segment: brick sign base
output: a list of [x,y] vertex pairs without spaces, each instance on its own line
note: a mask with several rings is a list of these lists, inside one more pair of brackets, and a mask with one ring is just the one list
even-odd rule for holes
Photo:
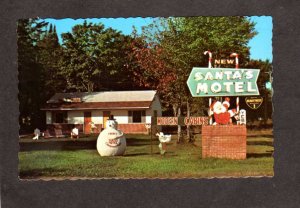
[[215,158],[241,159],[246,159],[246,143],[247,131],[246,126],[242,125],[214,125],[208,126],[204,125],[206,126],[202,126],[202,158],[214,157]]

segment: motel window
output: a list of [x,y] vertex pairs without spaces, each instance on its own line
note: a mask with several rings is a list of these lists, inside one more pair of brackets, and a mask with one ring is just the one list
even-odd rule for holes
[[67,117],[67,112],[65,111],[61,112],[52,112],[52,122],[55,123],[68,123],[67,119],[68,115]]
[[128,117],[129,123],[145,123],[145,111],[128,111]]

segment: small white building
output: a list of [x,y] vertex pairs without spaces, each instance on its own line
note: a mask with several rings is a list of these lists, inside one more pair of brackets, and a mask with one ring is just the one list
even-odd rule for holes
[[[95,92],[89,93],[85,92],[67,93],[57,93],[47,101],[46,106],[41,109],[46,111],[46,120],[47,128],[50,129],[55,127],[59,127],[63,129],[63,131],[69,131],[76,124],[83,133],[88,134],[92,132],[98,133],[105,127],[106,121],[112,114],[119,124],[118,127],[125,133],[148,133],[146,126],[151,124],[151,116],[161,116],[162,113],[160,101],[155,91],[151,90],[147,90],[145,91],[113,91]],[[95,129],[91,128],[94,123],[97,128]]]

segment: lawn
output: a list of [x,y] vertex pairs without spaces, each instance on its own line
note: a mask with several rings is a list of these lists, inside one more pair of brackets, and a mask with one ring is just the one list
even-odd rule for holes
[[87,178],[187,178],[220,177],[259,176],[273,176],[273,165],[274,161],[272,156],[273,148],[273,140],[272,135],[264,135],[250,134],[247,139],[247,160],[231,160],[210,158],[206,159],[201,159],[201,140],[200,135],[196,136],[195,143],[176,144],[176,135],[168,147],[167,155],[163,156],[159,155],[158,142],[153,140],[152,151],[151,155],[150,137],[145,135],[127,135],[127,148],[124,156],[110,157],[100,157],[95,147],[96,143],[96,137],[91,137],[83,138],[75,142],[68,139],[62,139],[33,142],[27,139],[20,140],[21,151],[19,154],[19,164],[20,178]]

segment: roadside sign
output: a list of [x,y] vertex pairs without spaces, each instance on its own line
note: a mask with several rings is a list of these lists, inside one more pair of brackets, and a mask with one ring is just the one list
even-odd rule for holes
[[258,96],[253,96],[255,97],[246,97],[245,100],[246,104],[252,109],[258,109],[261,105],[263,102],[263,98]]
[[259,95],[257,84],[257,79],[259,75],[260,69],[244,69],[222,68],[204,68],[194,67],[191,72],[187,81],[187,84],[193,97],[205,97],[228,96],[240,96]]

